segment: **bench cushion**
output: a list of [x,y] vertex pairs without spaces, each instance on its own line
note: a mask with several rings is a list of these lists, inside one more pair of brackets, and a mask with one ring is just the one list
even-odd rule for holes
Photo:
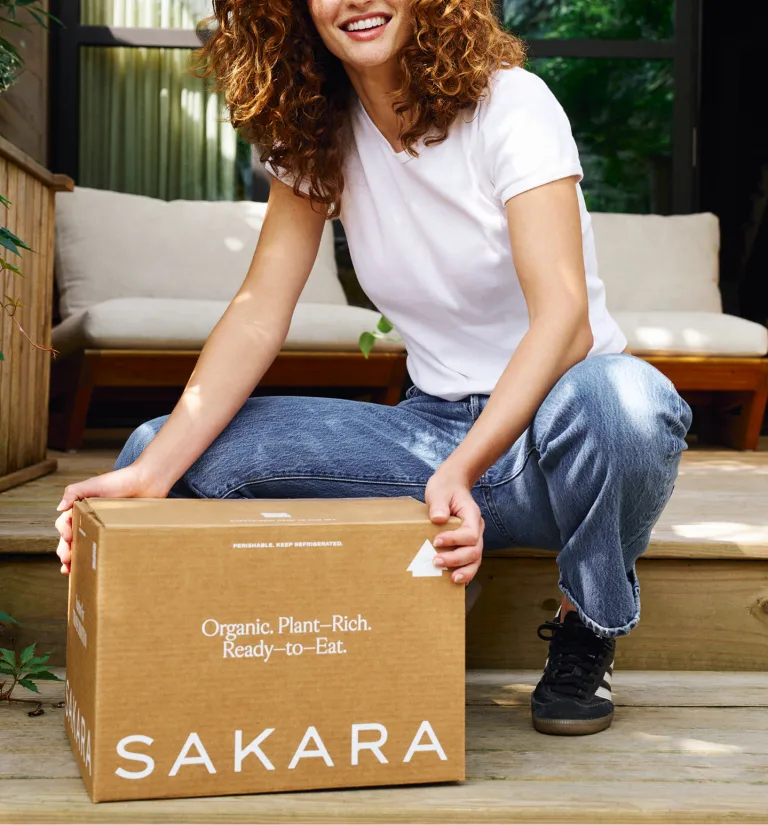
[[768,331],[765,326],[733,316],[720,313],[700,312],[618,312],[612,313],[628,340],[628,344],[632,352],[639,355],[696,355],[744,357],[765,356],[768,351]]
[[[76,316],[71,316],[52,330],[52,346],[64,354],[86,348],[129,349],[201,349],[213,328],[227,308],[229,301],[205,301],[186,299],[139,298],[123,298],[106,301],[91,307]],[[372,310],[344,305],[299,303],[296,308],[284,348],[292,350],[358,351],[358,340],[361,332],[374,330],[380,316]],[[385,340],[376,341],[376,350],[403,351],[403,344],[394,333]]]
[[[56,197],[56,278],[60,293],[60,312],[64,320],[91,306],[115,298],[181,298],[231,301],[241,285],[249,268],[266,210],[266,204],[253,202],[163,201],[147,197],[78,187],[71,193],[59,193]],[[327,222],[317,259],[300,301],[327,304],[346,304],[335,261],[332,225]]]
[[719,225],[716,216],[709,213],[670,216],[593,213],[591,217],[595,240],[599,275],[606,285],[608,309],[612,311],[681,311],[722,312],[719,288]]

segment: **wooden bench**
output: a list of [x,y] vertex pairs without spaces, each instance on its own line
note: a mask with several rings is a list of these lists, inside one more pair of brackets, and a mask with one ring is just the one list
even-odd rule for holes
[[[162,201],[146,197],[78,187],[56,199],[56,318],[51,345],[62,353],[52,366],[50,446],[67,450],[79,449],[93,390],[136,388],[184,388],[204,344],[240,288],[249,269],[266,212],[266,204],[251,202]],[[381,403],[396,404],[405,375],[404,346],[392,333],[376,343],[376,351],[367,361],[357,346],[361,334],[375,329],[380,315],[371,309],[350,305],[339,277],[332,224],[326,223],[315,262],[295,309],[282,351],[256,390],[363,395]]]
[[[697,420],[700,439],[706,443],[719,443],[742,450],[757,450],[768,398],[768,358],[719,358],[647,356],[646,360],[668,377],[688,402],[698,408]],[[55,449],[74,450],[80,449],[93,390],[103,387],[185,387],[199,355],[199,351],[165,351],[95,350],[81,352],[56,360],[52,371],[49,445]],[[405,354],[396,352],[372,353],[367,361],[360,353],[282,352],[261,381],[260,387],[272,390],[299,388],[317,388],[318,392],[353,389],[369,395],[374,402],[392,405],[398,404],[406,374]]]
[[[93,390],[106,387],[161,387],[184,388],[199,356],[199,351],[149,350],[110,350],[88,349],[56,360],[52,368],[49,444],[52,448],[70,451],[81,447]],[[343,390],[367,395],[374,402],[390,405],[398,404],[406,373],[406,355],[402,352],[373,352],[367,359],[359,352],[318,352],[282,351],[259,383],[259,389],[284,390],[316,388],[318,392],[325,393]]]
[[768,358],[737,358],[648,356],[647,360],[669,378],[688,403],[697,407],[697,427],[700,440],[705,443],[717,443],[743,450],[757,450],[768,399]]

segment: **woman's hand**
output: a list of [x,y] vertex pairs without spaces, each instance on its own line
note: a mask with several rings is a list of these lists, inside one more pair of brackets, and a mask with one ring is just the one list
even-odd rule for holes
[[122,469],[106,473],[66,487],[62,500],[57,508],[61,513],[55,523],[61,537],[56,551],[62,563],[61,572],[67,575],[70,571],[71,559],[72,525],[73,505],[75,501],[88,497],[121,498],[165,498],[169,490],[149,479],[135,463]]
[[425,499],[431,521],[438,524],[445,523],[451,515],[462,519],[462,525],[456,529],[443,532],[437,535],[433,542],[436,548],[446,547],[451,549],[439,553],[433,561],[437,567],[454,568],[451,577],[454,582],[466,585],[471,581],[478,571],[482,559],[483,539],[485,524],[478,506],[471,495],[471,485],[461,475],[454,475],[444,464],[430,479],[425,488]]

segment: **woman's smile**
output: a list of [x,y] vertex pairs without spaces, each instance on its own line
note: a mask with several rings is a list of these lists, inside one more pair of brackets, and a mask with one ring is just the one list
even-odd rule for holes
[[315,27],[328,50],[342,62],[348,71],[369,73],[387,67],[387,75],[391,75],[398,54],[412,36],[411,9],[411,0],[308,0],[308,8]]
[[378,38],[386,29],[392,16],[379,13],[369,13],[367,14],[358,16],[351,18],[340,26],[341,30],[345,32],[351,39],[358,41],[369,41]]

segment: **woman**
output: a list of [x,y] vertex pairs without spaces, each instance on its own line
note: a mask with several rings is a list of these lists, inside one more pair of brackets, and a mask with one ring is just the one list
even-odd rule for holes
[[[438,535],[436,565],[451,569],[453,582],[466,586],[477,573],[483,549],[517,544],[557,550],[563,599],[559,614],[538,631],[550,641],[547,665],[532,698],[533,724],[544,733],[583,734],[605,729],[614,715],[610,690],[615,638],[631,631],[640,616],[635,564],[673,488],[691,412],[665,377],[626,352],[626,340],[606,309],[603,284],[598,278],[592,229],[579,186],[582,170],[566,116],[544,83],[522,68],[522,44],[499,28],[487,0],[215,0],[217,28],[201,52],[203,71],[216,76],[227,95],[233,123],[261,145],[273,176],[267,214],[251,267],[239,292],[211,335],[174,413],[138,427],[125,446],[112,473],[67,487],[61,506],[59,552],[65,573],[70,567],[71,503],[82,496],[335,497],[412,495],[425,500],[433,523],[460,516],[461,527]],[[413,388],[396,408],[344,400],[292,397],[248,398],[283,344],[297,299],[313,265],[325,219],[340,213],[360,283],[405,339]]]

